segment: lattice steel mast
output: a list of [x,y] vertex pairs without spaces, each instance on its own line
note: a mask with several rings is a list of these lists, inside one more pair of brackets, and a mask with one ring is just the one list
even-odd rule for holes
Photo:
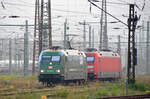
[[51,30],[52,32],[51,23],[51,0],[36,0],[35,3],[35,21],[34,34],[34,38],[33,53],[33,64],[32,68],[33,72],[31,73],[35,73],[35,61],[39,60],[38,59],[38,55],[39,56],[42,50],[49,48],[52,46],[52,34]]
[[[104,11],[101,11],[101,20],[100,20],[100,26],[101,28],[100,28],[100,45],[99,45],[99,50],[102,50],[102,49],[108,49],[108,36],[107,36],[107,13],[104,13],[107,12],[107,4],[106,4],[106,0],[102,0],[102,8]],[[104,11],[106,11],[104,12]]]
[[134,4],[130,4],[129,11],[128,27],[129,31],[128,38],[128,67],[127,71],[128,83],[134,83],[135,81],[135,65],[137,64],[136,60],[137,60],[136,56],[137,58],[136,52],[137,54],[137,51],[135,47],[135,31],[138,19],[138,18],[135,12]]

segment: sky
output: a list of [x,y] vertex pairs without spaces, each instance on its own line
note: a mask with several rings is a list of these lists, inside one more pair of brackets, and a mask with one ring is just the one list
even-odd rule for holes
[[[80,36],[74,38],[74,42],[82,43],[83,39],[83,26],[78,24],[80,23],[78,22],[83,22],[84,20],[87,22],[99,22],[100,18],[101,10],[100,10],[93,6],[92,7],[91,14],[89,10],[90,6],[89,2],[86,0],[51,0],[52,4],[52,24],[53,40],[62,41],[63,39],[63,34],[64,28],[63,24],[67,18],[69,30],[67,32],[71,34],[76,34]],[[29,20],[29,24],[34,24],[34,16],[35,10],[34,6],[35,0],[0,0],[1,3],[0,8],[0,24],[25,24],[25,20]],[[111,13],[114,16],[121,20],[125,23],[127,23],[127,17],[122,17],[124,16],[128,16],[129,11],[129,3],[136,3],[141,10],[144,4],[144,0],[107,0],[107,12]],[[118,35],[127,36],[127,31],[126,26],[120,23],[117,23],[113,24],[108,24],[108,29],[109,41],[114,40],[112,41],[116,41]],[[0,26],[0,38],[7,38],[9,37],[14,38],[17,34],[18,36],[19,37],[23,37],[24,33],[25,32],[24,27],[5,27]],[[145,6],[143,11],[140,11],[140,10],[136,8],[138,14],[142,15],[141,20],[146,20],[144,21],[150,20],[150,11],[149,13],[150,5],[150,0],[146,0]],[[99,39],[99,24],[91,24],[95,31],[95,42],[98,43]],[[33,36],[33,27],[29,27],[30,36],[31,40]],[[108,16],[108,22],[117,21],[112,18],[112,17]],[[20,16],[20,18],[9,18],[9,16],[16,16]],[[101,2],[97,2],[99,3],[94,3],[101,7]],[[141,25],[141,21],[137,24]],[[121,28],[119,29],[114,29],[112,28]],[[88,26],[87,27],[86,26],[88,32]],[[88,37],[88,33],[87,34],[87,39]],[[77,42],[80,41],[82,42]]]

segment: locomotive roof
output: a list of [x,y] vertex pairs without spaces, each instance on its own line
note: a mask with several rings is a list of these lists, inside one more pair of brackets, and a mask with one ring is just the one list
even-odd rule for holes
[[66,54],[69,55],[81,55],[85,57],[86,56],[84,52],[83,51],[75,50],[65,50]]
[[98,51],[100,52],[96,51],[94,52],[85,52],[88,54],[97,54],[101,56],[102,57],[119,57],[119,54],[112,51]]
[[56,50],[52,49],[48,49],[43,51],[44,52],[60,52],[65,53],[63,54],[67,56],[70,55],[83,55],[85,57],[86,56],[84,52],[83,51],[75,50],[68,49],[66,50],[58,49]]
[[119,56],[118,53],[116,53],[112,51],[102,51],[98,53],[103,57],[118,57]]

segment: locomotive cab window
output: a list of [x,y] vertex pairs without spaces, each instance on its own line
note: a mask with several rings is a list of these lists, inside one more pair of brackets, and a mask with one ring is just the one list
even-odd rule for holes
[[94,62],[94,56],[87,56],[86,59],[87,62]]
[[101,62],[101,60],[102,59],[98,58],[98,62]]
[[51,61],[51,56],[42,56],[42,61],[40,62],[47,64]]
[[74,58],[70,55],[68,56],[67,57],[68,61],[72,61],[73,59]]
[[51,61],[54,62],[60,62],[60,56],[52,56],[52,57]]

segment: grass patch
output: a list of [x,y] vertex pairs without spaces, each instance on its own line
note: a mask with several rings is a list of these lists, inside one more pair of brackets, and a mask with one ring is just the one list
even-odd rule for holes
[[[63,86],[60,84],[55,86],[54,90],[46,92],[37,93],[21,95],[17,95],[12,97],[2,98],[3,99],[41,99],[41,96],[48,95],[54,95],[54,97],[47,98],[50,99],[96,99],[101,97],[114,96],[121,96],[125,95],[125,84],[123,79],[122,81],[116,82],[101,82],[97,81],[89,82],[88,84],[80,86]],[[0,76],[0,88],[8,87],[8,88],[13,85],[15,90],[11,90],[11,92],[19,92],[23,89],[24,90],[28,90],[28,88],[33,89],[39,89],[45,87],[40,83],[39,83],[36,75],[30,75],[25,77],[23,76],[9,76],[11,77],[4,76]],[[129,85],[129,95],[134,95],[146,93],[144,92],[149,89],[150,87],[147,86],[150,86],[150,80],[148,79],[146,79],[142,82],[141,78],[140,80],[136,80],[138,81],[133,85]],[[1,99],[1,96],[0,98]]]
[[12,75],[14,76],[6,75],[1,75],[0,78],[0,88],[10,88],[8,87],[13,86],[15,90],[16,89],[18,88],[21,89],[27,89],[31,88],[29,89],[39,88],[40,87],[41,89],[42,84],[39,83],[37,79],[37,76],[35,75],[31,75],[24,77],[25,76],[21,76],[17,75],[17,76]]
[[6,80],[0,80],[0,88],[3,88],[7,87],[11,85],[11,82]]
[[135,90],[142,91],[146,91],[147,89],[147,88],[144,83],[141,83],[135,82],[135,84],[129,84],[129,88]]
[[103,96],[109,96],[109,91],[108,93],[107,89],[102,89],[104,90],[98,90],[95,95],[95,98],[99,98]]
[[0,80],[12,80],[16,78],[16,76],[12,75],[1,75],[0,78]]
[[64,99],[67,99],[65,98],[69,95],[69,91],[64,89],[56,91],[55,95],[57,96],[55,97],[60,97]]

